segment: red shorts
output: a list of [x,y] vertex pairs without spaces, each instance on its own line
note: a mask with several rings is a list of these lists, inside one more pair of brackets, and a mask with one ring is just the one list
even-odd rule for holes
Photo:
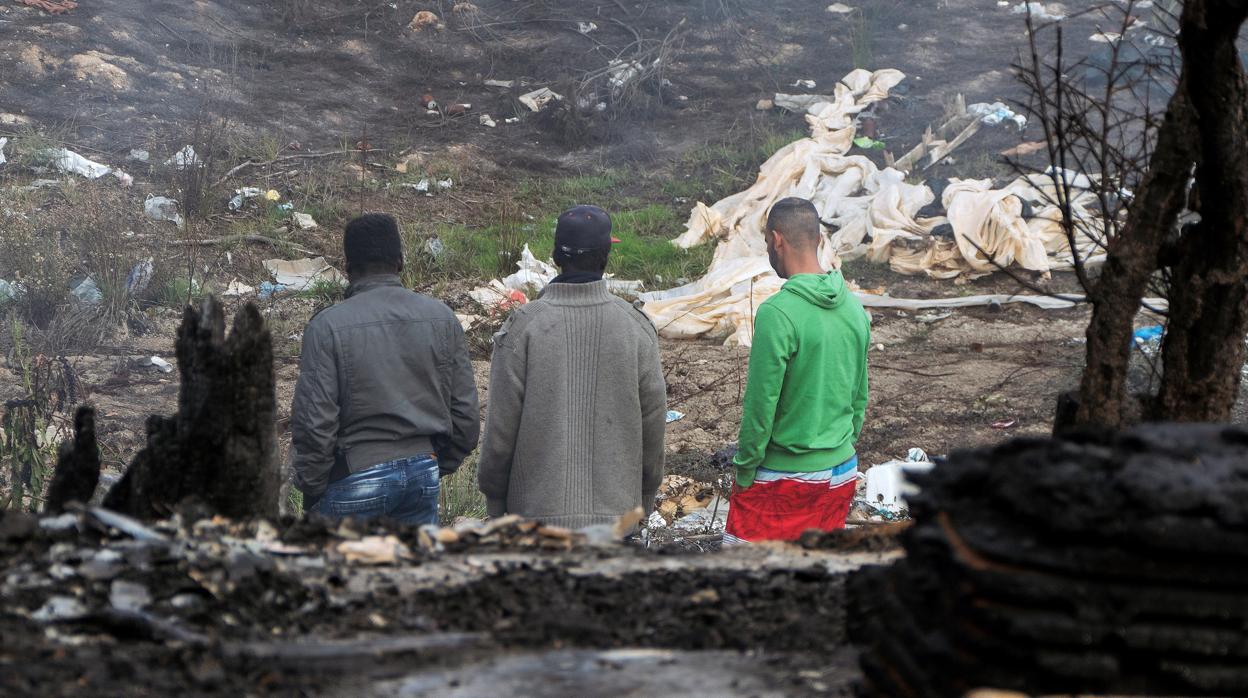
[[836,468],[815,473],[781,473],[760,469],[755,481],[748,489],[733,488],[723,543],[731,544],[769,540],[796,541],[802,532],[810,529],[833,530],[842,529],[856,490],[856,458]]

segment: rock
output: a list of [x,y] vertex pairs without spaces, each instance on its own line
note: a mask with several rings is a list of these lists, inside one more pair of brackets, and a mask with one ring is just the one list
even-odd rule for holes
[[760,99],[756,104],[756,110],[761,111],[768,111],[772,110],[775,106],[774,101],[770,99]]
[[141,584],[119,579],[113,581],[110,587],[109,600],[111,606],[117,610],[125,612],[138,612],[149,606],[152,600],[150,592],[147,587]]
[[437,26],[439,22],[438,16],[434,13],[428,10],[424,10],[417,13],[408,25],[408,30],[414,33],[418,33],[431,26]]
[[77,619],[87,615],[87,608],[75,598],[67,596],[53,596],[31,616],[34,620],[42,622],[54,622]]

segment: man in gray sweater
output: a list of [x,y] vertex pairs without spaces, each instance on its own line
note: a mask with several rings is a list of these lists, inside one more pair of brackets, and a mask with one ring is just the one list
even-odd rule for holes
[[349,222],[343,239],[349,285],[345,300],[313,316],[304,332],[299,376],[291,413],[294,482],[304,494],[304,508],[333,518],[386,516],[408,524],[438,523],[439,477],[453,473],[477,444],[479,429],[477,390],[463,331],[454,313],[441,302],[405,289],[400,279],[403,263],[401,239],[396,221],[388,215],[367,214]]
[[580,205],[563,213],[557,221],[553,257],[561,272],[534,301],[519,308],[495,335],[485,432],[479,460],[479,482],[491,517],[512,513],[571,528],[610,522],[639,506],[650,513],[663,472],[666,393],[656,332],[650,320],[627,302],[609,293],[603,275],[612,243],[610,218],[601,208]]

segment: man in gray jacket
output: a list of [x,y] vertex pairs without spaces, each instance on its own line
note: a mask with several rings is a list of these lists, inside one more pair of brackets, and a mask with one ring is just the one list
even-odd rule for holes
[[486,426],[479,463],[479,483],[490,517],[513,513],[572,528],[608,522],[639,506],[650,513],[663,472],[666,393],[655,328],[641,312],[608,291],[603,275],[612,243],[610,218],[601,208],[580,205],[563,213],[556,222],[554,259],[561,271],[536,300],[519,308],[495,335]]
[[385,516],[412,524],[437,523],[439,477],[453,473],[479,440],[478,396],[463,331],[453,312],[441,302],[405,289],[398,277],[403,268],[402,245],[396,221],[388,215],[368,214],[350,221],[343,239],[349,285],[345,300],[315,315],[304,331],[299,378],[292,407],[293,467],[295,482],[304,495],[304,509],[336,518]]

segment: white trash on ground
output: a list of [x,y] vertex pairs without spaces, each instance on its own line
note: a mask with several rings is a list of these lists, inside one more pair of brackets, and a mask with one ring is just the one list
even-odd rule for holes
[[111,173],[125,186],[130,186],[133,182],[133,178],[122,171],[103,164],[90,160],[79,154],[64,148],[56,148],[43,151],[43,155],[51,160],[53,166],[64,172],[75,174],[91,179],[95,179]]
[[141,293],[147,288],[152,278],[154,271],[154,258],[150,257],[145,260],[136,263],[128,274],[126,282],[127,293],[132,296],[136,294]]
[[79,281],[71,287],[71,294],[84,303],[91,305],[101,302],[103,298],[103,294],[95,280],[92,277],[88,276]]
[[256,293],[256,288],[250,286],[234,278],[227,286],[227,288],[220,294],[224,297],[241,297],[245,295],[250,295]]
[[896,515],[907,509],[903,495],[915,492],[905,481],[904,476],[912,472],[925,472],[931,469],[934,465],[923,450],[918,448],[911,448],[905,460],[894,460],[874,466],[859,476],[865,478],[865,491],[862,498],[869,507]]
[[292,217],[297,227],[301,230],[310,230],[318,228],[318,224],[310,214],[295,212]]
[[346,286],[346,278],[322,257],[293,260],[271,259],[263,261],[263,266],[274,277],[274,282],[284,290],[303,291],[318,283],[331,283]]
[[553,101],[563,100],[562,96],[548,88],[540,88],[519,97],[518,100],[533,112],[540,112]]
[[232,211],[240,210],[248,199],[259,197],[264,193],[261,189],[254,187],[245,187],[240,189],[235,189],[235,196],[231,198],[228,204],[228,208]]
[[164,164],[180,170],[201,165],[202,163],[192,145],[188,145],[166,160]]
[[171,373],[174,369],[172,365],[167,361],[158,356],[150,356],[149,363],[163,373]]
[[967,106],[967,112],[980,118],[983,123],[992,126],[996,126],[1008,121],[1014,123],[1020,131],[1026,127],[1027,121],[1026,116],[1017,113],[1002,102],[976,103]]
[[179,228],[184,227],[185,221],[178,211],[177,201],[167,197],[149,195],[145,201],[144,208],[145,214],[149,219],[157,221],[171,221]]
[[518,265],[518,271],[504,278],[502,282],[505,288],[534,293],[538,292],[548,284],[558,273],[558,269],[551,264],[537,260],[526,243],[523,248]]
[[1064,19],[1066,15],[1052,12],[1042,2],[1022,2],[1013,8],[1012,13],[1017,14],[1029,14],[1035,19],[1043,21],[1060,21]]
[[15,285],[3,279],[0,279],[0,303],[17,298],[18,290]]
[[0,138],[0,165],[4,165],[7,161],[4,153],[4,149],[8,142],[8,138]]

